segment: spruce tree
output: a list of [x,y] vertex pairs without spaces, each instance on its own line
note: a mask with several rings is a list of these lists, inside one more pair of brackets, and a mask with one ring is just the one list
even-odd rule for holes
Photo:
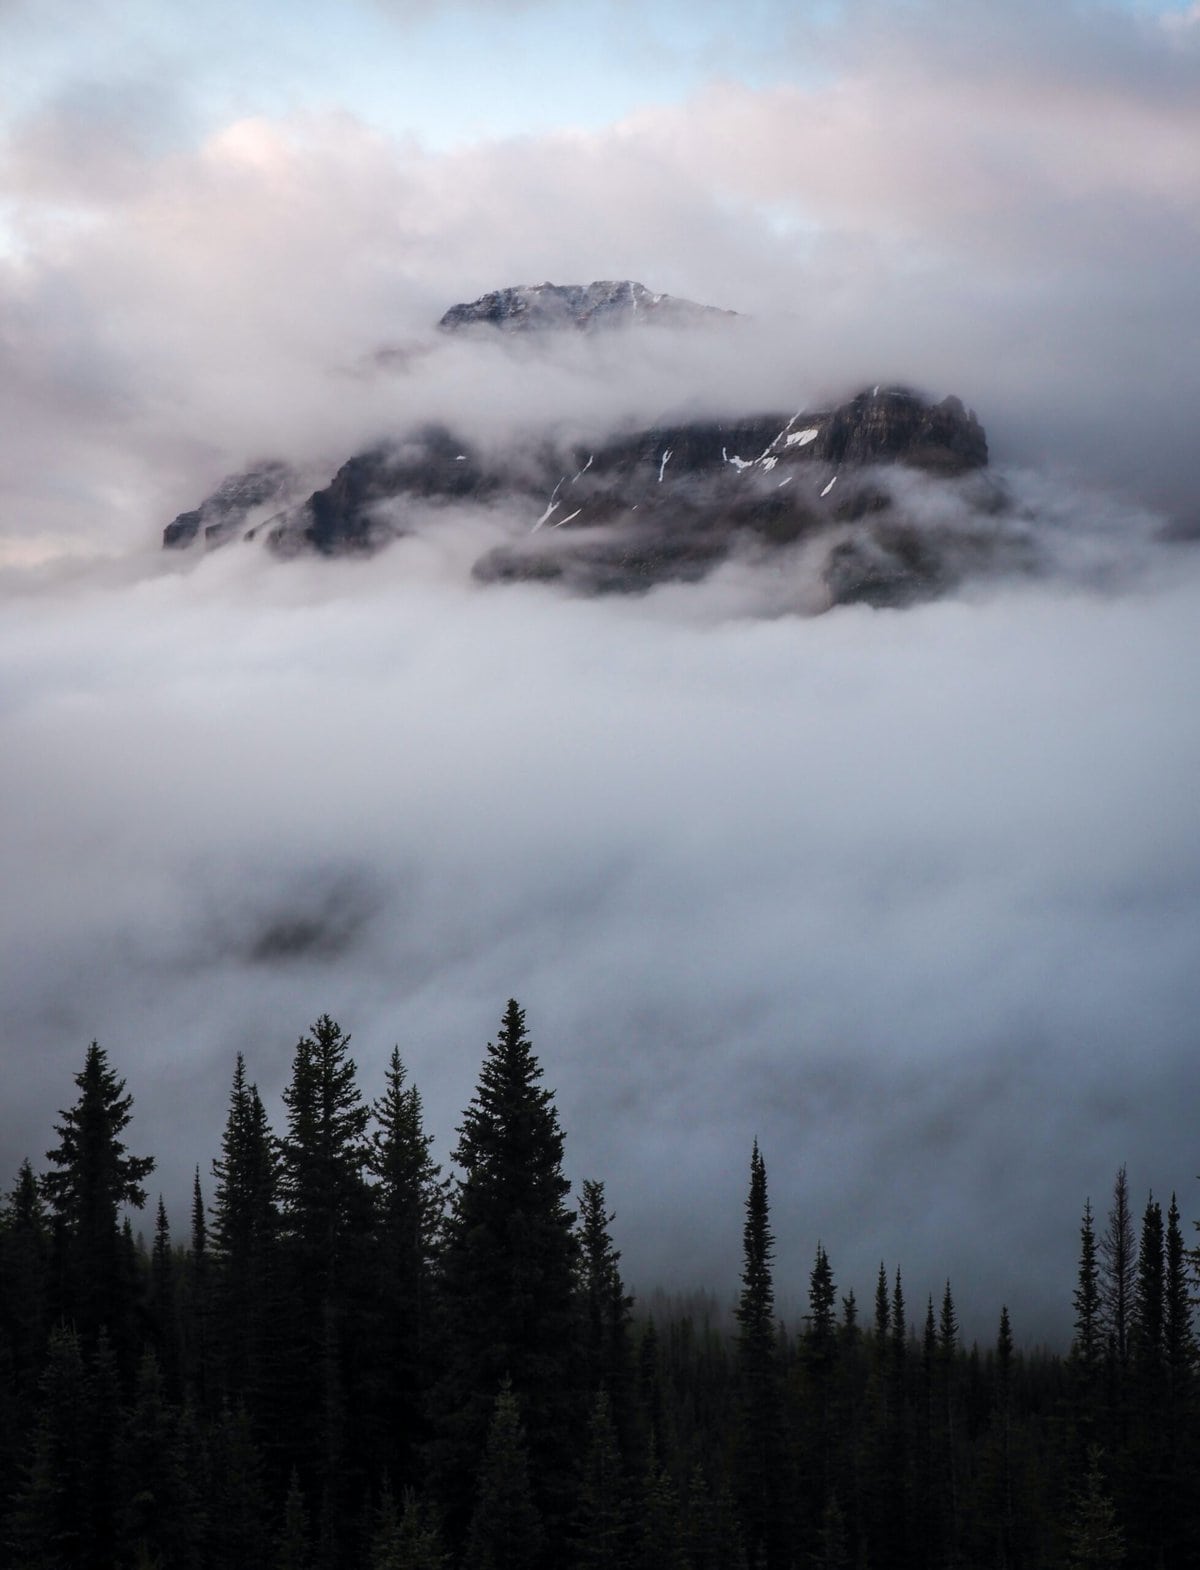
[[367,1211],[364,1172],[368,1156],[365,1134],[371,1113],[358,1089],[356,1064],[348,1052],[350,1039],[328,1015],[321,1016],[296,1046],[290,1082],[282,1094],[287,1113],[287,1131],[279,1145],[280,1167],[279,1186],[283,1233],[304,1285],[305,1294],[318,1303],[336,1289],[349,1252],[360,1238]]
[[608,1392],[601,1387],[593,1399],[580,1487],[580,1499],[575,1521],[573,1561],[577,1570],[624,1570],[628,1557],[629,1514],[624,1472]]
[[630,1311],[634,1300],[625,1291],[619,1269],[620,1253],[614,1247],[609,1229],[614,1218],[606,1208],[604,1183],[588,1179],[582,1185],[578,1229],[579,1240],[583,1375],[589,1393],[604,1389],[622,1447],[628,1458],[632,1442],[633,1422],[632,1391],[633,1371],[630,1338]]
[[1126,1560],[1124,1537],[1114,1505],[1106,1487],[1103,1470],[1103,1455],[1097,1446],[1089,1452],[1087,1468],[1067,1531],[1066,1570],[1119,1570]]
[[280,1257],[286,1289],[285,1312],[278,1312],[277,1333],[288,1358],[279,1411],[286,1428],[285,1458],[297,1465],[317,1507],[317,1559],[322,1568],[344,1536],[347,1515],[365,1488],[373,1459],[348,1417],[370,1399],[365,1387],[374,1375],[364,1354],[369,1346],[368,1298],[374,1291],[368,1260],[374,1221],[372,1195],[366,1180],[368,1107],[361,1097],[348,1034],[326,1013],[296,1045],[290,1080],[283,1093],[288,1125],[279,1145]]
[[1200,1511],[1200,1436],[1197,1432],[1197,1348],[1194,1333],[1189,1274],[1176,1197],[1172,1193],[1164,1247],[1163,1357],[1166,1388],[1163,1418],[1165,1461],[1164,1557],[1168,1565],[1183,1563],[1187,1544],[1195,1542]]
[[31,1164],[27,1158],[21,1165],[0,1226],[0,1336],[6,1340],[9,1351],[15,1395],[28,1402],[35,1394],[41,1370],[49,1321],[50,1236],[42,1200]]
[[279,1216],[277,1206],[278,1164],[276,1145],[257,1087],[247,1081],[244,1058],[238,1053],[220,1155],[213,1161],[214,1199],[209,1240],[211,1245],[214,1358],[228,1403],[235,1408],[243,1402],[260,1428],[274,1421],[274,1371],[279,1355],[280,1284],[278,1253]]
[[410,1085],[397,1047],[391,1055],[383,1094],[371,1108],[375,1126],[368,1141],[367,1165],[374,1178],[373,1303],[367,1417],[373,1419],[376,1463],[407,1488],[417,1479],[419,1451],[428,1438],[425,1401],[432,1337],[432,1278],[444,1214],[446,1186],[431,1153],[432,1137],[424,1132],[421,1097],[416,1085]]
[[254,1436],[251,1422],[244,1405],[233,1408],[224,1404],[211,1431],[208,1498],[209,1532],[205,1570],[242,1570],[267,1563],[270,1537],[268,1527],[269,1515],[262,1457]]
[[1068,1363],[1070,1377],[1074,1427],[1084,1451],[1096,1440],[1099,1427],[1104,1365],[1104,1339],[1100,1290],[1100,1277],[1090,1198],[1085,1204],[1080,1231],[1080,1249],[1077,1284],[1073,1296],[1075,1312],[1074,1333]]
[[90,1439],[84,1364],[77,1333],[61,1326],[51,1332],[33,1433],[28,1468],[10,1517],[11,1561],[16,1570],[65,1570],[69,1566],[97,1566],[92,1547],[94,1531]]
[[1169,1459],[1167,1422],[1168,1388],[1164,1356],[1165,1317],[1164,1284],[1164,1233],[1161,1206],[1150,1197],[1144,1213],[1139,1243],[1130,1333],[1131,1387],[1130,1391],[1131,1429],[1123,1491],[1130,1544],[1147,1562],[1162,1562],[1163,1531],[1173,1503],[1168,1495]]
[[312,1559],[308,1514],[304,1494],[297,1471],[293,1469],[290,1476],[282,1526],[279,1532],[273,1570],[310,1570]]
[[541,1561],[546,1537],[530,1486],[529,1461],[518,1401],[510,1381],[505,1380],[497,1397],[480,1470],[476,1502],[469,1529],[463,1562],[464,1570],[535,1570]]
[[836,1290],[828,1255],[819,1241],[809,1281],[809,1309],[800,1349],[804,1391],[801,1406],[803,1442],[799,1480],[809,1519],[818,1519],[837,1483],[837,1452],[839,1440],[836,1409],[839,1339],[835,1314]]
[[1113,1198],[1105,1230],[1099,1245],[1101,1263],[1100,1286],[1102,1321],[1113,1348],[1119,1379],[1123,1379],[1129,1357],[1129,1340],[1135,1289],[1137,1256],[1135,1235],[1128,1193],[1126,1169],[1122,1164],[1114,1179]]
[[660,1462],[653,1449],[648,1460],[638,1521],[637,1542],[633,1560],[635,1570],[687,1570],[684,1552],[684,1534],[677,1493],[669,1471]]
[[541,1087],[542,1070],[526,1032],[524,1012],[510,999],[495,1043],[489,1043],[475,1095],[464,1115],[454,1156],[462,1175],[454,1191],[442,1259],[442,1292],[446,1372],[439,1391],[438,1469],[451,1531],[462,1529],[469,1488],[483,1451],[494,1393],[503,1378],[509,1378],[526,1427],[537,1503],[555,1548],[564,1540],[573,1499],[572,1442],[583,1417],[576,1280],[578,1246],[566,1200],[570,1185],[562,1172],[563,1140],[552,1092]]
[[777,1570],[786,1563],[789,1536],[786,1503],[791,1491],[785,1472],[782,1389],[774,1314],[773,1268],[774,1238],[770,1225],[765,1163],[755,1140],[752,1150],[749,1191],[744,1208],[742,1289],[736,1311],[738,1404],[737,1439],[737,1498],[748,1558],[752,1566],[761,1559],[767,1570]]
[[189,1466],[180,1413],[168,1398],[158,1360],[150,1348],[140,1361],[133,1403],[124,1426],[120,1450],[121,1506],[119,1517],[119,1562],[171,1565],[174,1570],[201,1570],[203,1530],[194,1469]]
[[123,1332],[131,1311],[118,1222],[122,1206],[143,1207],[146,1197],[144,1181],[154,1167],[154,1158],[131,1156],[121,1136],[131,1120],[132,1097],[110,1067],[106,1052],[93,1040],[86,1053],[83,1069],[74,1079],[80,1093],[76,1105],[59,1113],[63,1121],[54,1126],[60,1142],[46,1154],[54,1169],[42,1177],[42,1188],[56,1219],[62,1253],[63,1311],[89,1339],[105,1324],[115,1336]]

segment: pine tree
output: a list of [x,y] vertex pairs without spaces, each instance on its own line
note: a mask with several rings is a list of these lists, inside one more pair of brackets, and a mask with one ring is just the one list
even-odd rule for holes
[[298,1473],[293,1469],[290,1478],[282,1527],[278,1540],[274,1564],[275,1570],[308,1570],[312,1562],[308,1513]]
[[201,1565],[202,1524],[192,1468],[188,1466],[180,1413],[168,1400],[158,1361],[152,1349],[146,1352],[139,1366],[134,1403],[126,1421],[121,1448],[121,1507],[119,1527],[119,1562],[169,1565],[175,1570],[198,1570]]
[[41,1196],[31,1164],[27,1158],[21,1165],[0,1226],[0,1339],[6,1339],[9,1350],[15,1395],[25,1402],[34,1396],[41,1370],[49,1320],[49,1264],[50,1238]]
[[143,1207],[146,1197],[143,1182],[155,1166],[153,1157],[133,1157],[120,1137],[131,1120],[132,1098],[110,1067],[105,1051],[93,1041],[86,1052],[84,1067],[74,1080],[81,1094],[74,1106],[59,1113],[63,1121],[54,1126],[60,1142],[46,1154],[55,1169],[42,1176],[42,1188],[58,1222],[65,1296],[64,1309],[84,1335],[90,1338],[105,1324],[115,1335],[124,1328],[131,1306],[125,1293],[118,1219],[121,1206]]
[[938,1360],[940,1396],[942,1495],[945,1501],[944,1535],[947,1563],[957,1563],[960,1524],[959,1519],[958,1404],[956,1363],[959,1327],[949,1279],[946,1280],[939,1317],[938,1340]]
[[204,1570],[242,1570],[267,1563],[269,1542],[267,1501],[262,1457],[253,1435],[252,1424],[244,1406],[233,1408],[226,1404],[219,1414],[211,1435],[210,1455],[209,1538]]
[[819,1241],[809,1281],[809,1309],[800,1349],[803,1388],[800,1409],[803,1438],[800,1471],[801,1494],[809,1519],[818,1519],[837,1484],[837,1385],[839,1341],[835,1312],[836,1290],[828,1255]]
[[1100,1418],[1104,1364],[1104,1341],[1100,1292],[1100,1278],[1090,1198],[1085,1204],[1080,1233],[1081,1240],[1077,1284],[1073,1297],[1075,1311],[1074,1334],[1068,1364],[1071,1381],[1074,1428],[1085,1451],[1096,1439]]
[[275,1142],[256,1086],[247,1082],[244,1058],[238,1053],[220,1155],[212,1164],[215,1183],[211,1233],[214,1355],[227,1401],[235,1407],[243,1402],[259,1425],[273,1421],[273,1373],[278,1356],[280,1283],[278,1257],[279,1218],[277,1204],[278,1165]]
[[1101,1453],[1097,1447],[1091,1447],[1085,1476],[1068,1529],[1067,1570],[1119,1570],[1125,1562],[1124,1538],[1118,1522],[1115,1508],[1105,1486]]
[[480,1470],[477,1499],[468,1534],[463,1564],[465,1570],[532,1570],[540,1563],[545,1541],[544,1529],[530,1489],[529,1461],[518,1401],[510,1381],[505,1380],[497,1397]]
[[150,1262],[148,1309],[152,1335],[166,1386],[174,1399],[180,1395],[181,1333],[179,1322],[175,1262],[172,1250],[169,1221],[161,1193],[157,1204],[154,1239]]
[[208,1412],[211,1398],[211,1282],[209,1269],[207,1224],[198,1166],[194,1173],[191,1219],[191,1247],[185,1263],[181,1318],[185,1385],[193,1393],[201,1411]]
[[287,1453],[319,1500],[318,1559],[329,1558],[328,1543],[340,1539],[351,1494],[366,1486],[365,1468],[371,1463],[348,1424],[348,1413],[364,1402],[363,1381],[369,1377],[361,1355],[369,1338],[365,1300],[374,1290],[367,1263],[374,1222],[372,1194],[366,1181],[368,1106],[361,1098],[349,1037],[329,1015],[322,1015],[296,1045],[290,1082],[283,1092],[288,1128],[279,1145],[280,1249],[287,1290],[287,1316],[280,1315],[279,1330],[291,1366],[282,1396],[291,1441]]
[[406,1083],[406,1071],[397,1048],[392,1051],[383,1094],[371,1108],[375,1126],[368,1143],[368,1169],[375,1178],[373,1251],[375,1283],[371,1390],[377,1462],[407,1488],[417,1477],[419,1451],[429,1437],[424,1408],[431,1339],[432,1277],[444,1214],[446,1186],[431,1155],[432,1137],[424,1132],[421,1098],[416,1086]]
[[656,1453],[651,1451],[645,1477],[638,1526],[638,1541],[634,1559],[635,1570],[687,1570],[684,1554],[684,1536],[677,1494],[669,1472],[659,1461]]
[[377,1513],[372,1537],[369,1570],[445,1570],[447,1561],[436,1526],[429,1512],[414,1491],[406,1490],[398,1506],[389,1486],[385,1485]]
[[368,1157],[365,1134],[371,1113],[358,1089],[356,1065],[348,1053],[350,1038],[329,1015],[322,1015],[297,1045],[289,1084],[282,1093],[287,1112],[287,1132],[280,1144],[280,1193],[284,1235],[300,1270],[308,1294],[319,1303],[334,1290],[366,1213],[364,1170]]
[[60,1326],[50,1336],[27,1474],[17,1496],[9,1523],[15,1570],[57,1570],[61,1567],[95,1565],[91,1547],[93,1521],[88,1412],[84,1367],[78,1335]]
[[525,1421],[537,1501],[554,1547],[561,1546],[573,1501],[570,1454],[583,1411],[578,1335],[575,1215],[565,1207],[570,1184],[562,1173],[563,1139],[551,1092],[538,1086],[543,1073],[526,1032],[524,1012],[510,999],[496,1042],[488,1045],[475,1096],[464,1115],[454,1156],[462,1175],[453,1196],[443,1254],[442,1291],[446,1370],[440,1391],[439,1468],[451,1532],[465,1520],[465,1492],[478,1465],[489,1422],[490,1395],[507,1376]]
[[575,1545],[573,1559],[577,1570],[623,1570],[628,1558],[628,1503],[617,1435],[607,1391],[602,1387],[595,1394],[590,1419],[574,1533]]
[[578,1229],[579,1234],[583,1375],[588,1391],[605,1390],[619,1439],[627,1454],[631,1448],[633,1423],[632,1390],[633,1369],[629,1330],[633,1299],[626,1294],[619,1269],[620,1254],[613,1245],[610,1230],[614,1216],[606,1210],[604,1183],[588,1180],[582,1184]]
[[1164,1356],[1164,1234],[1161,1207],[1151,1196],[1144,1211],[1138,1253],[1130,1329],[1131,1429],[1123,1491],[1130,1542],[1147,1562],[1160,1563],[1163,1529],[1171,1504],[1166,1490],[1169,1467],[1165,1422],[1168,1392]]
[[1113,1199],[1104,1233],[1099,1245],[1102,1265],[1100,1283],[1102,1322],[1113,1347],[1119,1378],[1123,1378],[1128,1363],[1130,1329],[1136,1278],[1136,1242],[1129,1201],[1126,1168],[1122,1164],[1114,1180]]
[[1189,1274],[1177,1203],[1172,1193],[1164,1249],[1163,1357],[1166,1386],[1163,1419],[1163,1441],[1165,1456],[1163,1543],[1165,1562],[1170,1565],[1183,1563],[1187,1543],[1194,1542],[1197,1524],[1198,1475],[1200,1471],[1200,1436],[1196,1431],[1196,1391],[1197,1349],[1193,1329]]
[[784,1472],[783,1403],[774,1314],[773,1269],[774,1238],[770,1225],[765,1163],[755,1140],[752,1152],[749,1191],[744,1210],[742,1287],[737,1310],[737,1373],[739,1398],[737,1436],[737,1500],[749,1561],[753,1565],[761,1558],[767,1570],[776,1570],[785,1563],[788,1539],[786,1500],[791,1493]]

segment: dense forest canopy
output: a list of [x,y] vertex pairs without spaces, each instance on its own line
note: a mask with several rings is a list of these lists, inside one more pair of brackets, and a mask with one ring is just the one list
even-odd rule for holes
[[[242,1056],[235,1061],[220,1152],[196,1172],[190,1214],[173,1219],[153,1190],[154,1156],[137,1152],[132,1097],[104,1048],[92,1043],[42,1163],[23,1162],[0,1210],[0,1564],[15,1570],[276,1566],[290,1570],[559,1570],[933,1570],[1119,1566],[1181,1570],[1200,1561],[1200,1375],[1194,1319],[1197,1254],[1175,1196],[1135,1198],[1120,1166],[1107,1205],[1082,1201],[1069,1352],[1021,1349],[1020,1304],[997,1304],[993,1338],[965,1343],[950,1280],[924,1303],[907,1298],[902,1254],[880,1265],[872,1303],[838,1288],[835,1257],[817,1241],[802,1313],[786,1326],[777,1313],[767,1151],[750,1150],[739,1295],[731,1320],[702,1301],[639,1307],[626,1288],[603,1181],[588,1178],[574,1195],[563,1170],[565,1135],[518,1003],[509,1001],[443,1173],[398,1047],[373,1101],[360,1086],[348,1035],[326,1014],[297,1043],[277,1131]],[[149,1244],[130,1216],[150,1205]]]

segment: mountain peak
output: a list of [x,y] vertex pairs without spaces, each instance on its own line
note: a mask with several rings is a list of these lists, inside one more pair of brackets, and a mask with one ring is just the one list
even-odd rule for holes
[[489,292],[473,302],[456,304],[446,311],[438,325],[445,332],[479,326],[488,326],[507,332],[554,331],[568,328],[587,332],[634,325],[661,325],[680,326],[735,318],[736,313],[649,290],[639,282],[628,280],[600,280],[587,284],[560,285],[550,282],[512,286]]

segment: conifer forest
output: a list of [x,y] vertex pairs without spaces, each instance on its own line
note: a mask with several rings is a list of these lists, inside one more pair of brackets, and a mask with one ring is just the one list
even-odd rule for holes
[[[190,1217],[170,1217],[153,1195],[154,1157],[138,1152],[133,1097],[106,1050],[93,1042],[40,1155],[23,1162],[0,1207],[0,1564],[10,1570],[837,1570],[1186,1570],[1200,1564],[1200,1378],[1194,1320],[1197,1252],[1176,1200],[1137,1202],[1120,1167],[1103,1205],[1082,1201],[1070,1350],[1024,1350],[1002,1303],[989,1344],[964,1344],[949,1280],[938,1302],[906,1299],[902,1256],[880,1265],[873,1303],[839,1292],[835,1260],[817,1245],[802,1317],[785,1327],[776,1316],[768,1154],[748,1153],[740,1295],[730,1321],[682,1302],[653,1318],[628,1293],[603,1182],[587,1181],[573,1194],[563,1172],[564,1134],[520,1007],[510,1000],[443,1170],[398,1048],[379,1087],[361,1087],[346,1033],[326,1015],[297,1043],[280,1130],[272,1127],[246,1061],[236,1059],[219,1153],[197,1172]],[[130,1217],[146,1206],[145,1242]]]

